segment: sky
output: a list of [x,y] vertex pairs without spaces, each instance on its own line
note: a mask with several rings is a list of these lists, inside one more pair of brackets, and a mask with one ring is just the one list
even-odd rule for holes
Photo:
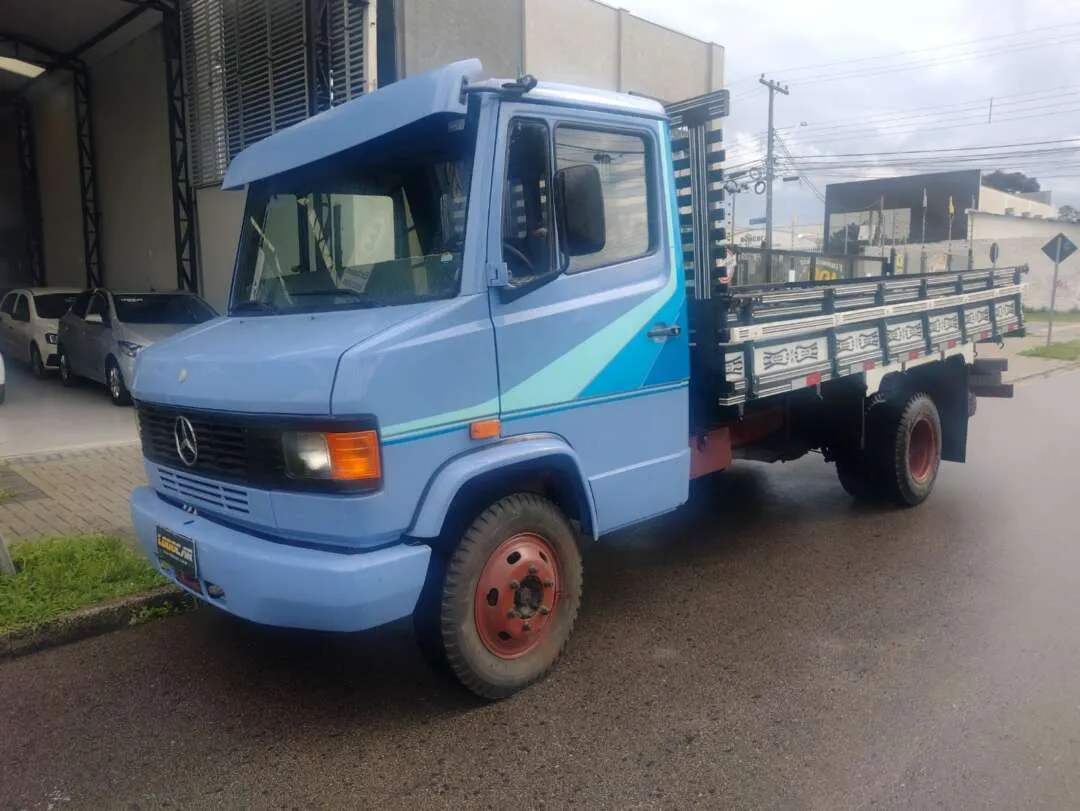
[[[907,0],[903,3],[859,3],[831,0],[620,0],[619,5],[636,15],[725,47],[725,82],[731,93],[732,114],[725,125],[728,173],[759,165],[764,153],[768,92],[756,79],[761,74],[789,85],[790,96],[776,96],[776,126],[793,159],[778,156],[780,173],[800,180],[775,184],[775,221],[820,224],[824,208],[812,186],[820,192],[831,182],[958,168],[1021,170],[1039,179],[1058,205],[1068,203],[1080,208],[1080,0]],[[764,213],[764,197],[750,192],[738,196],[736,211],[739,225]]]

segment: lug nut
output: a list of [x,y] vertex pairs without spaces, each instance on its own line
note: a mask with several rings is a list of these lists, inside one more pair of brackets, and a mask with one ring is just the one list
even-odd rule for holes
[[548,615],[550,612],[550,608],[546,606],[541,606],[539,609],[539,613],[543,615]]
[[512,580],[510,583],[510,588],[513,590],[518,590],[520,587],[520,583],[516,580]]
[[536,565],[531,563],[528,569],[529,574],[536,574],[538,570]]
[[524,622],[522,627],[523,631],[530,631],[531,629],[531,624],[528,622]]
[[545,580],[542,585],[546,588],[553,588],[554,584],[555,583],[551,580]]
[[517,613],[516,610],[510,609],[512,610],[508,611],[507,618],[509,619],[513,619],[517,617]]

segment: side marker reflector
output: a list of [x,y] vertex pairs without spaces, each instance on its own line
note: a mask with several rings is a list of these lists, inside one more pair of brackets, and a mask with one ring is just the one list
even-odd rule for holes
[[469,430],[471,439],[476,440],[480,440],[491,439],[499,437],[501,432],[501,425],[499,419],[489,419],[475,422],[470,424]]

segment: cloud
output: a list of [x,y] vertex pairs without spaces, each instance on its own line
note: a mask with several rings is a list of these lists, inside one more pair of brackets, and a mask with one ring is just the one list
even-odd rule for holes
[[[844,0],[820,0],[814,3],[774,0],[619,0],[630,12],[725,47],[725,77],[732,94],[732,115],[725,128],[730,166],[745,164],[762,153],[768,92],[755,81],[760,73],[790,84],[791,95],[776,98],[776,121],[792,153],[803,156],[964,147],[1080,137],[1080,0],[994,0],[908,0],[904,4],[869,7]],[[1074,172],[1066,160],[1032,159],[1005,161],[1040,178],[1059,203],[1080,202],[1080,159]],[[820,220],[822,206],[808,188],[789,183],[776,185],[776,217],[796,212],[800,221]],[[860,170],[815,170],[809,174],[817,187],[836,181],[914,172],[893,166],[869,166]],[[739,220],[764,213],[763,199],[746,194],[753,202],[739,205]],[[996,122],[985,123],[988,115],[990,98],[995,98]]]

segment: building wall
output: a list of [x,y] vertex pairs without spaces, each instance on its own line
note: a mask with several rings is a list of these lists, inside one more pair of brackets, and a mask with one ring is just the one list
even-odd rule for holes
[[[1053,282],[1053,264],[1041,248],[1060,232],[1080,247],[1080,224],[1055,220],[977,213],[972,216],[972,238],[970,246],[973,268],[991,267],[990,248],[996,243],[999,249],[998,267],[1028,265],[1029,272],[1024,279],[1027,286],[1024,297],[1025,307],[1038,309],[1049,307]],[[938,272],[948,269],[950,255],[952,269],[960,270],[968,268],[969,243],[963,239],[950,242],[896,246],[898,254],[906,257],[905,265],[908,273],[918,273],[924,261],[927,272]],[[1080,253],[1076,253],[1060,265],[1055,307],[1060,311],[1080,310]]]
[[199,218],[199,237],[202,279],[200,285],[202,294],[211,305],[220,311],[224,311],[227,302],[239,232],[243,214],[244,192],[206,188],[198,190],[196,202]]
[[21,227],[22,223],[21,184],[19,164],[18,137],[15,110],[9,107],[0,107],[0,230]]
[[21,180],[19,167],[18,136],[15,112],[13,108],[0,106],[0,288],[22,284],[30,280],[28,276],[29,270],[25,258],[21,192]]
[[1031,215],[1051,218],[1056,216],[1056,207],[1050,204],[1024,196],[1007,193],[984,185],[980,190],[978,204],[979,211],[993,214],[1006,215],[1011,208],[1013,214],[1019,215],[1026,213]]
[[704,42],[644,20],[595,0],[524,0],[525,69],[542,80],[586,85],[605,89],[641,93],[672,102],[722,88],[723,84],[723,49],[717,45]]
[[524,0],[524,29],[526,70],[544,81],[586,85],[612,90],[620,88],[619,34],[619,10],[592,0]]
[[160,28],[152,29],[91,67],[92,111],[95,139],[105,282],[118,289],[175,289],[177,285],[163,47]]
[[85,282],[85,270],[79,173],[76,143],[73,90],[70,75],[61,71],[52,78],[43,80],[30,91],[31,116],[34,129],[39,189],[41,201],[45,265],[48,283],[57,286],[82,286]]
[[411,76],[451,62],[467,58],[480,58],[488,76],[515,76],[523,63],[522,7],[521,0],[439,0],[438,4],[427,0],[397,0],[398,60],[403,76]]

